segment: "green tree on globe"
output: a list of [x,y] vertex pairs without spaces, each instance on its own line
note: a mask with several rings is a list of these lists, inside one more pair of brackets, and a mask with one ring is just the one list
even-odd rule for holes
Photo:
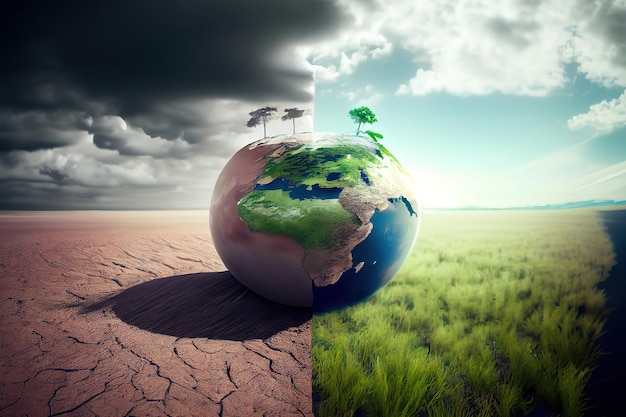
[[366,133],[374,142],[378,142],[378,140],[383,138],[382,134],[370,130],[362,131],[360,130],[361,124],[372,124],[378,121],[374,113],[369,108],[365,106],[361,106],[350,110],[349,114],[353,121],[358,124],[356,132],[356,136],[360,133]]

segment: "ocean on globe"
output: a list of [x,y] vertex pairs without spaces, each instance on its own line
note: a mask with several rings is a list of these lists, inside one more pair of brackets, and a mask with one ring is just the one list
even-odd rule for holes
[[315,313],[334,310],[366,300],[390,280],[400,268],[413,246],[418,232],[420,217],[413,181],[394,156],[382,145],[367,137],[333,133],[302,133],[262,139],[242,148],[229,160],[217,180],[210,207],[210,228],[215,247],[224,264],[236,279],[254,292],[272,301],[293,306],[312,306]]

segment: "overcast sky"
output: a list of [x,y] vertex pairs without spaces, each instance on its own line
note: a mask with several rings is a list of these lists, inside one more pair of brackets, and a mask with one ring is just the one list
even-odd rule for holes
[[[385,144],[414,175],[423,207],[533,205],[592,199],[626,200],[626,0],[606,1],[472,0],[308,0],[138,1],[7,1],[0,4],[0,42],[4,59],[0,71],[0,209],[208,209],[213,185],[222,167],[238,148],[263,136],[262,127],[246,128],[249,112],[263,106],[306,108],[310,112],[297,121],[297,130],[353,132],[355,128],[346,114],[350,108],[367,104],[380,119],[371,129],[383,133]],[[291,132],[291,122],[276,120],[268,124],[268,136]]]

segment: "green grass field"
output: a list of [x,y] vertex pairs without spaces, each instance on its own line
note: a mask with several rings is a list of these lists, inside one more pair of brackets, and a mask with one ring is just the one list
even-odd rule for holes
[[382,289],[366,302],[340,311],[314,316],[312,324],[312,367],[317,416],[394,416],[524,416],[540,404],[547,405],[555,416],[577,417],[582,415],[586,402],[583,391],[600,353],[597,339],[602,333],[606,314],[604,294],[595,286],[607,277],[614,260],[612,245],[602,226],[597,212],[582,209],[562,211],[459,211],[423,213],[421,228],[415,248],[397,275]]

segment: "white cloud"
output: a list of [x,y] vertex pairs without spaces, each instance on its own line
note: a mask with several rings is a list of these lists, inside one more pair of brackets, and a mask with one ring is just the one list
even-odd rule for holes
[[335,65],[330,65],[327,67],[320,65],[311,65],[314,72],[316,82],[326,83],[330,82],[334,82],[339,78],[340,74]]
[[508,173],[501,173],[502,182],[505,186],[500,191],[501,195],[510,197],[511,201],[515,201],[515,205],[539,205],[591,200],[624,200],[626,193],[626,162],[611,164],[590,161],[586,156],[595,141],[586,140],[538,159],[522,167],[512,170]]
[[621,86],[626,86],[626,27],[626,0],[603,0],[591,2],[580,0],[577,5],[574,20],[575,36],[572,40],[572,44],[574,59],[579,65],[579,71],[584,74],[590,80],[608,87]]
[[6,179],[36,180],[46,182],[53,182],[58,184],[90,187],[105,188],[125,186],[137,186],[156,185],[155,171],[147,159],[129,159],[121,163],[112,163],[100,161],[92,157],[66,150],[54,149],[31,152],[17,151],[16,158],[20,161],[11,172],[5,172],[3,176]]
[[604,100],[597,104],[591,105],[588,112],[574,116],[568,120],[568,128],[573,129],[591,128],[598,133],[608,133],[618,128],[626,126],[626,89],[617,99],[613,99],[609,101]]
[[482,95],[494,93],[534,96],[544,96],[561,87],[568,81],[565,71],[565,63],[578,63],[578,69],[589,79],[607,86],[626,85],[626,6],[626,2],[602,0],[594,1],[549,2],[522,0],[505,0],[496,2],[489,0],[432,0],[428,1],[398,0],[393,2],[342,0],[341,4],[353,20],[352,26],[345,28],[335,40],[309,47],[306,56],[316,67],[318,81],[335,82],[348,75],[365,62],[389,54],[394,48],[404,48],[412,53],[415,64],[415,75],[409,80],[401,81],[396,93],[401,94],[423,95],[438,92],[446,92],[459,95]]
[[308,47],[299,49],[300,54],[310,63],[315,75],[316,82],[321,83],[338,81],[340,77],[353,74],[359,65],[371,59],[380,59],[390,54],[393,49],[393,44],[388,38],[375,29],[376,25],[364,25],[364,27],[356,27],[346,28],[336,39]]
[[18,207],[81,208],[196,208],[201,209],[208,208],[214,185],[221,170],[231,156],[242,147],[262,137],[263,127],[251,128],[246,127],[249,112],[257,108],[270,105],[278,108],[277,120],[271,120],[267,127],[267,135],[291,134],[292,120],[280,121],[284,109],[294,107],[309,110],[304,116],[295,120],[296,131],[311,131],[313,124],[312,103],[284,102],[254,102],[234,100],[211,99],[170,103],[153,109],[153,113],[126,118],[113,115],[87,117],[81,114],[61,115],[49,115],[34,113],[15,116],[0,113],[0,128],[20,127],[27,118],[35,128],[27,132],[31,137],[40,131],[48,135],[69,132],[74,136],[51,149],[22,150],[18,148],[0,155],[0,180],[4,184],[2,199],[5,204]]
[[612,165],[598,169],[578,179],[577,184],[576,191],[581,192],[586,192],[591,190],[595,192],[601,191],[606,198],[617,200],[623,199],[626,194],[626,160]]
[[374,86],[368,84],[363,87],[352,91],[340,91],[337,96],[346,98],[349,101],[355,102],[355,105],[360,106],[364,105],[370,106],[378,102],[383,98],[383,94],[379,92]]
[[38,196],[37,207],[76,208],[147,208],[151,207],[166,208],[208,208],[215,181],[227,158],[200,154],[184,159],[163,158],[155,159],[148,156],[125,156],[111,150],[97,148],[87,137],[82,143],[63,148],[32,151],[14,151],[6,157],[11,160],[9,164],[0,164],[0,177],[5,185],[21,193],[10,195],[7,201],[15,200],[24,205],[32,195]]
[[174,157],[179,158],[188,157],[193,151],[193,147],[181,137],[170,140],[159,137],[152,137],[146,134],[141,128],[130,126],[119,116],[109,116],[97,117],[91,125],[90,130],[93,134],[93,141],[96,146],[102,149],[108,149],[117,151],[120,155],[139,156],[144,155],[148,155],[155,158]]
[[420,63],[415,75],[409,82],[401,85],[397,92],[401,94],[423,95],[443,91],[461,95],[479,95],[497,92],[522,95],[541,96],[563,85],[566,80],[559,51],[570,35],[567,10],[560,4],[553,2],[532,3],[512,0],[500,2],[482,1],[453,3],[442,1],[407,7],[403,14],[411,16],[406,22],[412,21],[421,28],[418,33],[412,32],[408,24],[401,25],[396,29]]

